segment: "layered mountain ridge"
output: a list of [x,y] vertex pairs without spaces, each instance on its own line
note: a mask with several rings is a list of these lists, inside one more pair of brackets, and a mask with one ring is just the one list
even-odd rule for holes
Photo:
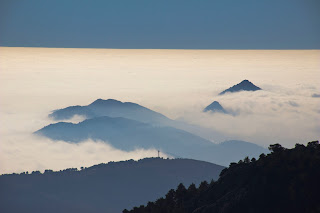
[[193,183],[198,184],[204,180],[210,181],[217,179],[221,171],[224,167],[214,164],[206,162],[188,159],[174,159],[148,158],[137,161],[131,160],[119,162],[110,162],[107,164],[101,164],[79,170],[72,168],[61,171],[55,172],[51,170],[47,170],[42,174],[38,172],[4,175],[0,175],[0,205],[1,212],[20,213],[20,212],[29,213],[54,213],[58,212],[65,213],[76,212],[81,213],[120,212],[124,208],[130,208],[141,203],[147,204],[147,202],[165,194],[168,189],[176,187],[179,183],[189,184]]
[[132,151],[138,148],[149,149],[158,149],[174,157],[190,158],[199,160],[203,160],[214,163],[226,166],[231,162],[236,161],[246,156],[257,157],[262,153],[266,153],[269,151],[255,144],[239,141],[235,141],[236,146],[223,147],[225,143],[217,144],[198,136],[183,130],[168,126],[157,126],[122,117],[115,117],[101,116],[83,121],[77,124],[62,122],[51,124],[35,132],[35,134],[47,137],[54,140],[61,140],[73,143],[79,143],[89,139],[103,141],[118,149],[128,151]]

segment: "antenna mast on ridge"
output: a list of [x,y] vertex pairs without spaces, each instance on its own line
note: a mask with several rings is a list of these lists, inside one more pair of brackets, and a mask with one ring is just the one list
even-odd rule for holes
[[158,158],[160,158],[160,151],[158,149]]

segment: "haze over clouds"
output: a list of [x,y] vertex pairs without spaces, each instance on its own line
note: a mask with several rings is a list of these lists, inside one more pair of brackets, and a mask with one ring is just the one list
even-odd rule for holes
[[[1,123],[1,128],[0,133],[1,137],[0,150],[0,174],[7,173],[39,170],[43,171],[47,169],[59,170],[69,168],[75,168],[86,167],[102,163],[106,163],[110,161],[116,161],[132,159],[136,160],[147,157],[157,157],[157,150],[147,150],[139,149],[129,152],[118,150],[109,145],[104,142],[88,140],[77,144],[73,144],[60,141],[52,141],[47,138],[38,136],[31,134],[34,130],[42,127],[52,121],[46,119],[46,115],[40,116],[36,113],[26,114],[22,113],[10,114],[0,111]],[[72,120],[76,122],[83,120],[79,117]],[[167,157],[169,156],[161,152],[162,157]]]
[[[110,161],[116,161],[132,159],[136,160],[147,157],[157,157],[157,150],[147,150],[139,149],[129,152],[118,150],[109,145],[104,142],[88,140],[77,144],[73,144],[60,141],[53,141],[47,138],[38,136],[31,134],[37,129],[54,122],[47,117],[48,110],[49,106],[45,105],[21,104],[19,105],[6,102],[1,102],[0,115],[1,126],[0,133],[1,137],[0,148],[0,174],[16,172],[33,171],[38,170],[43,171],[47,169],[59,170],[69,168],[75,168],[86,167],[102,163],[106,163]],[[68,121],[76,123],[85,119],[79,116],[75,116],[74,118]],[[161,157],[169,157],[167,154],[161,153]],[[29,103],[25,99],[23,103]]]
[[[99,98],[107,99],[112,98],[117,100],[134,102],[159,112],[173,119],[180,119],[216,130],[227,135],[228,139],[240,139],[266,146],[272,143],[280,143],[290,148],[296,143],[319,139],[320,125],[320,99],[311,96],[320,92],[319,80],[320,54],[319,50],[299,51],[272,51],[259,50],[249,51],[193,50],[133,50],[87,49],[6,48],[0,47],[0,120],[1,124],[0,137],[0,173],[16,172],[27,170],[59,169],[92,165],[97,163],[158,155],[155,150],[139,150],[128,153],[116,150],[109,146],[98,142],[87,141],[79,145],[60,142],[53,142],[43,138],[35,138],[31,133],[53,122],[46,117],[52,110],[73,105],[86,105]],[[252,93],[243,92],[218,96],[218,93],[246,78],[264,90]],[[215,100],[219,101],[223,107],[234,112],[237,116],[218,114],[202,113],[203,108]],[[73,121],[78,122],[84,118],[76,117]]]
[[[51,169],[56,171],[68,168],[74,168],[87,167],[98,164],[113,161],[117,161],[133,159],[136,160],[148,157],[157,157],[157,150],[147,150],[139,149],[129,152],[118,150],[109,145],[104,142],[94,141],[89,140],[76,144],[72,144],[61,141],[52,141],[46,138],[38,138],[34,136],[26,135],[22,136],[10,137],[10,139],[6,138],[2,138],[0,164],[0,174],[8,173],[40,170],[42,172],[46,169]],[[161,157],[170,157],[167,155],[162,153]]]
[[257,143],[264,146],[275,143],[280,143],[287,147],[292,147],[296,143],[303,143],[314,140],[320,139],[320,115],[319,111],[320,101],[308,96],[315,89],[304,89],[300,87],[292,91],[289,94],[283,90],[271,91],[273,90],[265,90],[254,92],[244,92],[233,94],[229,94],[216,98],[224,107],[228,111],[232,112],[233,115],[218,113],[204,113],[199,110],[204,109],[199,107],[182,115],[187,121],[210,128],[227,135],[229,139],[234,138]]

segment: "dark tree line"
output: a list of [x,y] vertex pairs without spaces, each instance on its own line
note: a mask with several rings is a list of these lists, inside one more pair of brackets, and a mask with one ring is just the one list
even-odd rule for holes
[[152,158],[147,158],[137,161],[132,160],[95,165],[87,168],[70,168],[60,171],[46,170],[44,171],[24,172],[20,174],[12,174],[0,175],[0,213],[53,213],[62,212],[74,213],[72,212],[83,213],[120,212],[125,208],[129,209],[141,203],[145,203],[149,200],[154,200],[161,196],[165,195],[167,191],[176,186],[181,182],[185,185],[189,185],[193,183],[199,184],[204,180],[210,181],[212,179],[217,180],[221,171],[224,167],[206,162],[189,159],[174,159]]
[[161,198],[154,202],[148,202],[147,206],[134,207],[134,209],[130,211],[124,209],[123,213],[134,212],[152,212],[156,213],[165,212],[169,213],[174,212],[189,212],[197,206],[197,202],[196,197],[206,190],[215,183],[212,179],[211,182],[203,181],[197,188],[195,184],[191,184],[187,189],[181,182],[178,186],[176,190],[172,189],[166,194],[164,198]]
[[287,149],[278,144],[270,145],[269,149],[271,153],[267,155],[261,154],[258,160],[254,158],[250,159],[247,157],[237,163],[231,163],[229,167],[222,170],[219,180],[215,182],[208,183],[204,181],[197,188],[193,183],[187,188],[181,184],[175,190],[171,189],[164,197],[159,199],[154,202],[150,202],[145,206],[135,207],[129,211],[125,209],[122,213],[211,213],[244,213],[268,212],[279,213],[288,212],[293,213],[297,212],[312,213],[320,212],[320,146],[318,141],[308,142],[307,146],[300,144],[296,144],[294,149]]

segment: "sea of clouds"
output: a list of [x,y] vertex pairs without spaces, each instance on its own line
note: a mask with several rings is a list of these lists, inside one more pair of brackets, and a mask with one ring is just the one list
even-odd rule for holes
[[[30,172],[38,170],[42,172],[46,169],[61,170],[68,168],[73,168],[88,167],[94,165],[111,161],[117,161],[133,159],[136,160],[148,157],[156,157],[158,153],[155,149],[146,150],[137,148],[136,150],[128,152],[116,149],[111,146],[105,141],[97,141],[87,140],[76,144],[63,141],[54,141],[47,138],[31,134],[36,130],[44,126],[54,122],[48,118],[45,114],[31,113],[25,114],[19,113],[15,114],[5,113],[0,110],[1,124],[2,128],[0,130],[1,139],[0,148],[0,174],[17,172],[18,173],[28,171]],[[76,117],[68,122],[80,122],[84,118]],[[161,157],[169,157],[167,154],[161,153]]]
[[300,86],[294,89],[286,88],[275,86],[265,86],[262,91],[250,92],[228,93],[221,96],[215,96],[211,99],[218,101],[230,114],[203,112],[202,111],[206,105],[204,104],[191,108],[180,115],[180,119],[217,131],[225,135],[227,139],[232,139],[243,140],[259,144],[266,147],[271,144],[279,143],[286,147],[291,148],[296,143],[305,143],[309,141],[320,139],[320,99],[311,95],[317,92],[317,88],[313,87]]
[[[266,147],[270,144],[279,143],[286,147],[293,147],[295,143],[307,143],[308,141],[320,139],[320,85],[319,58],[320,54],[319,50],[301,51],[271,51],[175,50],[110,50],[23,48],[0,48],[0,68],[0,173],[6,173],[50,169],[57,170],[74,167],[88,166],[104,162],[157,156],[157,150],[144,150],[138,149],[132,152],[124,152],[113,148],[105,142],[88,140],[78,144],[74,144],[37,137],[31,133],[53,122],[47,115],[53,110],[73,105],[87,105],[99,98],[105,99],[112,98],[117,100],[134,102],[163,114],[172,119],[180,120],[206,128],[206,132],[200,131],[196,133],[217,143],[232,139],[249,141]],[[253,92],[243,92],[218,96],[219,92],[238,83],[244,79],[248,79],[264,90]],[[217,101],[232,114],[206,113],[201,111],[213,101]],[[79,122],[85,118],[75,117],[71,122]]]

